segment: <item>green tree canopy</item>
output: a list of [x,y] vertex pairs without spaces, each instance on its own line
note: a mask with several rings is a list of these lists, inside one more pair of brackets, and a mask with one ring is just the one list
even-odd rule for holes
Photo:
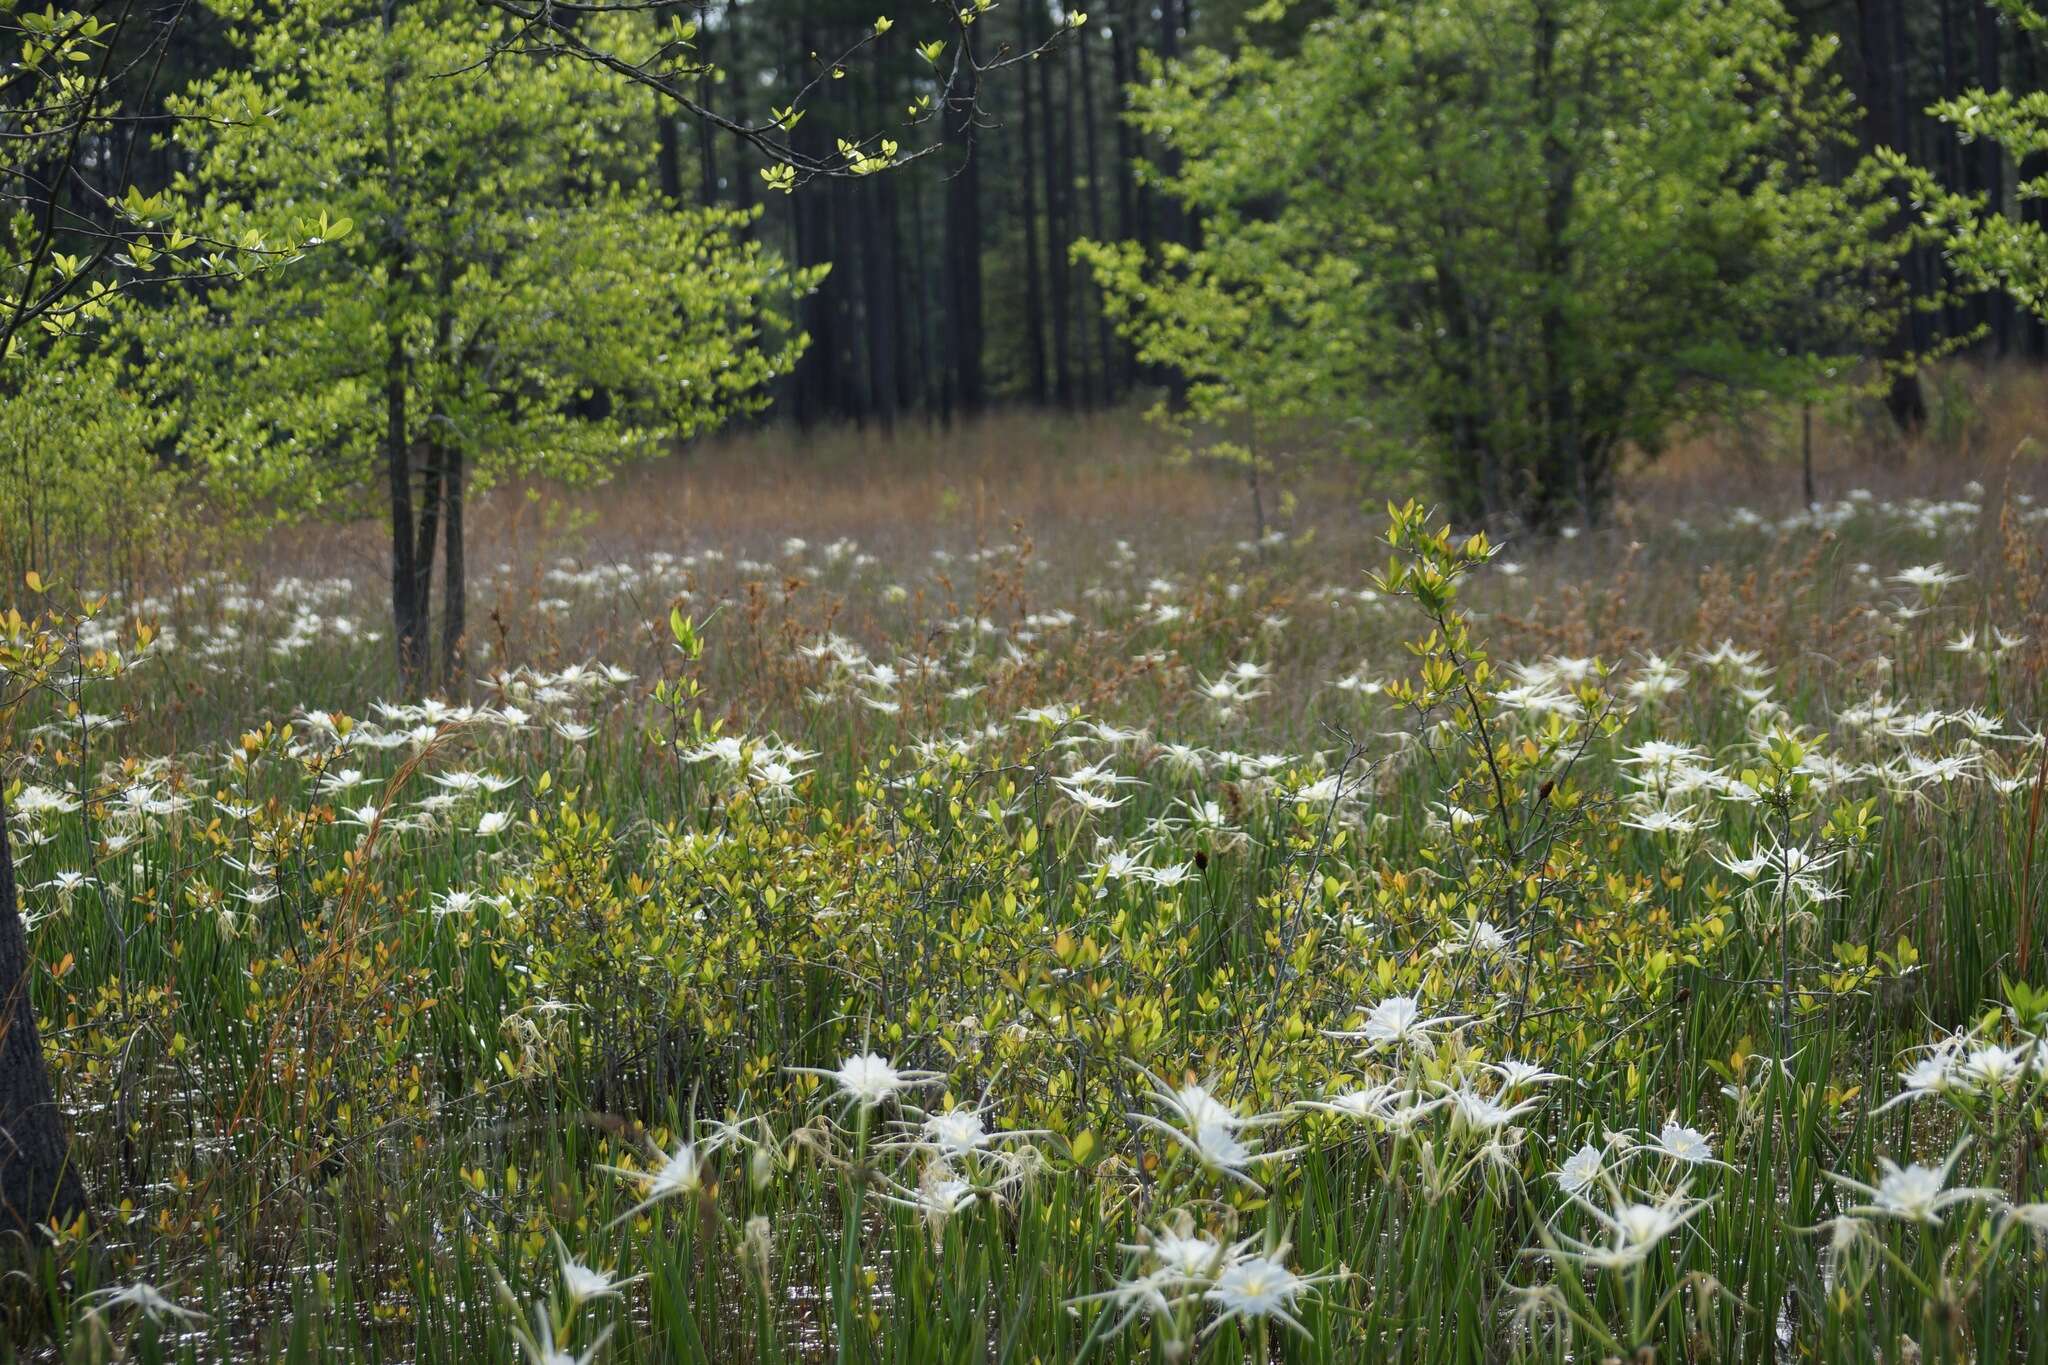
[[[645,183],[654,133],[625,79],[576,59],[483,61],[503,20],[465,0],[330,0],[284,5],[257,0],[233,11],[247,64],[187,93],[176,105],[196,169],[181,187],[214,235],[231,237],[305,219],[314,205],[333,243],[298,264],[156,312],[137,326],[158,387],[178,401],[185,445],[217,491],[269,512],[354,517],[382,509],[391,522],[394,623],[402,666],[416,678],[425,664],[431,577],[438,542],[445,567],[441,658],[451,666],[463,631],[462,515],[466,494],[507,477],[536,474],[580,481],[761,404],[764,384],[793,364],[804,343],[777,312],[823,273],[792,271],[745,234],[748,213],[671,206]],[[249,109],[278,111],[260,127],[230,116]],[[600,21],[621,27],[652,20],[626,13]]]
[[[1919,210],[1944,236],[1948,263],[1968,282],[1984,289],[2004,289],[2019,305],[2038,318],[2048,319],[2048,232],[2038,218],[2007,214],[2003,204],[1985,203],[1983,195],[1947,189],[1931,171],[1908,162],[1902,149],[1888,148],[1880,153],[1888,167],[1910,184]],[[2013,189],[2016,202],[2025,204],[2048,196],[2048,174],[2041,173],[2042,157],[2048,153],[2048,91],[1974,88],[1934,104],[1928,112],[1952,127],[1963,142],[1994,142],[2022,173]],[[2048,25],[2041,12],[2026,0],[1991,0],[2021,29],[2036,33]]]
[[1341,427],[1355,448],[1429,460],[1458,514],[1547,526],[1603,507],[1625,448],[1654,449],[1676,421],[1735,392],[1803,393],[1846,372],[1898,306],[1884,269],[1900,247],[1882,231],[1893,208],[1868,172],[1832,181],[1822,173],[1852,137],[1852,105],[1826,71],[1832,40],[1803,43],[1778,0],[1476,0],[1426,7],[1344,0],[1289,53],[1204,51],[1153,72],[1133,97],[1137,124],[1179,154],[1164,189],[1201,216],[1201,245],[1147,255],[1131,244],[1085,244],[1119,325],[1145,358],[1189,376],[1189,415],[1255,455],[1262,432],[1305,419]]

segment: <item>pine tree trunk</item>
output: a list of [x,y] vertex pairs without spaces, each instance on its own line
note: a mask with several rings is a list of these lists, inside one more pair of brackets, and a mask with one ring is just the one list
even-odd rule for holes
[[[1044,296],[1040,271],[1035,183],[1038,173],[1032,124],[1035,108],[1028,71],[1023,79],[1020,105],[1022,112],[1018,131],[1024,158],[1024,171],[1019,183],[1020,211],[1024,235],[1026,348],[1033,401],[1043,406],[1048,397],[1047,356],[1044,335]],[[1036,39],[1028,5],[1019,15],[1021,48],[1029,51]]]
[[950,370],[946,387],[948,416],[954,411],[971,416],[979,411],[984,403],[982,247],[980,172],[981,153],[975,141],[973,114],[978,88],[971,72],[964,76],[965,88],[954,95],[954,107],[948,111],[948,134],[962,149],[962,163],[945,184],[945,245],[947,290],[944,302],[945,334]]
[[[901,395],[897,305],[901,293],[895,234],[895,174],[875,176],[849,188],[863,243],[862,307],[867,365],[867,411],[886,429],[894,427]],[[877,72],[873,104],[886,108],[892,97],[885,79]],[[877,117],[864,101],[855,107],[864,127]]]
[[1129,0],[1120,0],[1111,17],[1111,81],[1115,93],[1116,165],[1116,189],[1120,237],[1138,242],[1149,251],[1151,244],[1150,226],[1144,217],[1136,175],[1139,153],[1134,132],[1129,123],[1130,105],[1128,87],[1135,79],[1135,62],[1129,28]]
[[838,332],[844,350],[833,358],[835,414],[862,424],[876,411],[867,359],[867,313],[865,293],[872,268],[872,246],[861,188],[843,179],[835,179],[815,188],[828,201],[833,219],[835,269],[825,282],[828,289],[845,276],[834,292],[839,315]]
[[[716,208],[720,201],[716,138],[718,132],[709,121],[697,118],[700,202],[704,208]],[[703,107],[710,108],[715,105],[716,97],[711,86],[712,72],[707,70],[699,76],[698,101]],[[700,35],[700,41],[708,41],[708,35]]]
[[[1895,13],[1904,0],[1858,0],[1859,25],[1865,80],[1863,95],[1867,144],[1907,151],[1906,105],[1901,55],[1894,44],[1899,31]],[[1898,428],[1910,432],[1925,423],[1926,407],[1917,374],[1903,369],[1897,371],[1884,401]],[[1915,351],[1915,317],[1902,320],[1884,348],[1883,359],[1896,365]],[[1916,294],[1920,287],[1916,253],[1902,264],[1911,288]]]
[[881,230],[889,263],[888,292],[889,335],[896,386],[895,408],[899,412],[910,412],[922,402],[925,390],[918,369],[921,335],[912,330],[922,325],[925,279],[931,273],[923,268],[922,254],[914,258],[918,268],[906,271],[903,265],[905,247],[903,186],[911,184],[911,206],[914,212],[917,205],[913,176],[891,175],[878,178],[883,208]]
[[[915,344],[910,353],[914,362],[916,402],[923,408],[928,418],[944,406],[943,382],[934,374],[932,337],[934,272],[923,268],[909,273],[906,283],[913,291],[914,306]],[[912,171],[908,179],[910,246],[915,261],[928,261],[924,198],[924,167]],[[941,291],[950,291],[952,263],[948,261],[937,284]]]
[[680,136],[668,96],[658,94],[654,97],[658,137],[657,160],[658,183],[665,200],[672,204],[679,202],[681,193]]
[[[1107,240],[1101,186],[1097,108],[1098,104],[1088,54],[1093,40],[1085,29],[1079,36],[1079,78],[1082,102],[1082,135],[1085,140],[1085,166],[1090,237],[1099,242]],[[1098,299],[1092,311],[1095,327],[1096,367],[1090,397],[1092,402],[1103,404],[1114,401],[1119,385],[1116,347],[1107,316]]]
[[[1959,18],[1956,12],[1957,0],[1940,0],[1938,7],[1938,89],[1943,100],[1953,99],[1961,94],[1963,87],[1962,64],[1959,49]],[[1985,295],[1948,299],[1942,306],[1940,332],[1951,335],[1983,324],[1987,319]],[[1939,140],[1942,182],[1952,191],[1967,192],[1972,168],[1967,161],[1961,139],[1945,136]],[[1934,277],[1937,281],[1945,273],[1938,268]]]
[[[2002,89],[2001,30],[1997,12],[1987,0],[1979,0],[1975,14],[1975,83],[1985,91]],[[2005,213],[2004,150],[1994,139],[1980,137],[1974,150],[1977,169],[1974,187],[1985,194],[1991,213]],[[2012,298],[1999,290],[1985,295],[1996,355],[2007,355],[2013,343],[2015,313]]]
[[[728,109],[729,116],[743,122],[748,120],[749,110],[744,72],[747,59],[741,22],[740,0],[729,0],[726,10],[726,23],[723,37],[727,50],[723,66],[726,74]],[[750,211],[754,203],[754,174],[747,162],[743,149],[735,148],[732,160],[732,173],[730,189],[735,207],[743,211]],[[740,229],[742,238],[751,235],[751,225]]]
[[[1114,105],[1116,195],[1119,233],[1123,239],[1137,241],[1149,256],[1154,241],[1148,191],[1137,183],[1136,168],[1142,152],[1130,121],[1129,85],[1136,80],[1136,54],[1131,28],[1131,0],[1119,0],[1111,20],[1111,81],[1115,96]],[[1125,347],[1119,350],[1122,365],[1121,386],[1129,387],[1141,382],[1141,371],[1133,348]],[[1144,377],[1150,382],[1158,382],[1157,373],[1148,366]]]
[[1037,63],[1046,219],[1046,277],[1052,341],[1053,394],[1060,407],[1072,409],[1074,402],[1071,356],[1067,250],[1063,186],[1071,177],[1067,154],[1071,144],[1063,148],[1058,133],[1065,120],[1053,92],[1053,58],[1043,58]]
[[4,791],[0,791],[0,1229],[35,1239],[34,1229],[52,1219],[67,1224],[87,1210],[84,1189],[69,1159],[68,1135],[49,1080],[30,995],[30,956],[18,904],[17,889],[8,836]]
[[[1158,56],[1170,64],[1180,56],[1184,5],[1172,0],[1161,0],[1158,11],[1160,22],[1157,49]],[[1159,241],[1187,244],[1186,215],[1180,201],[1169,196],[1154,196],[1153,203]],[[1175,147],[1169,145],[1158,148],[1157,161],[1161,174],[1168,179],[1178,178],[1181,167],[1181,155]]]
[[[831,262],[835,267],[819,287],[806,294],[799,306],[799,321],[812,342],[796,364],[791,386],[797,424],[807,428],[833,415],[836,375],[840,357],[837,291],[849,273],[848,263],[836,260],[832,216],[835,198],[829,185],[812,187],[817,191],[795,195],[789,205],[795,263],[803,268]],[[797,124],[790,138],[799,152],[821,161],[830,155],[832,140],[817,110]],[[800,16],[792,50],[803,54],[819,50],[818,37],[805,16]],[[800,82],[804,69],[799,63],[795,73]]]
[[[1888,10],[1891,27],[1891,57],[1894,69],[1891,91],[1895,106],[1893,116],[1897,149],[1911,159],[1929,161],[1914,145],[1914,116],[1928,101],[1913,94],[1913,68],[1909,58],[1911,44],[1905,20],[1906,0],[1890,0]],[[1908,278],[1915,296],[1925,298],[1933,296],[1941,268],[1934,245],[1917,245],[1907,256]],[[1912,348],[1915,355],[1927,353],[1934,341],[1934,313],[1916,308],[1907,315]],[[1921,401],[1909,424],[1916,431],[1926,420],[1924,400],[1916,377],[1913,395]]]
[[868,367],[868,409],[886,430],[894,425],[899,394],[898,359],[894,316],[898,285],[893,239],[893,215],[886,200],[893,196],[894,176],[874,177],[855,189],[867,191],[858,195],[864,249],[863,306]]
[[1538,3],[1535,13],[1533,79],[1534,113],[1541,125],[1541,153],[1545,182],[1544,235],[1540,258],[1545,299],[1539,322],[1544,377],[1541,420],[1542,440],[1537,486],[1532,491],[1531,520],[1541,529],[1553,529],[1574,502],[1589,521],[1596,511],[1591,487],[1582,464],[1572,373],[1566,351],[1570,342],[1565,308],[1571,263],[1568,235],[1574,209],[1576,170],[1559,121],[1566,117],[1559,94],[1556,55],[1561,34],[1557,15],[1549,3]]
[[[2014,82],[2021,90],[2037,88],[2043,76],[2039,52],[2032,35],[2022,27],[2013,30]],[[2016,315],[2019,347],[2024,355],[2037,359],[2048,356],[2048,325],[2030,311]],[[2048,171],[2048,153],[2035,152],[2022,159],[2014,168],[2014,184],[2022,183]],[[2022,221],[2039,223],[2048,229],[2048,201],[2037,198],[2017,200],[2013,212]]]

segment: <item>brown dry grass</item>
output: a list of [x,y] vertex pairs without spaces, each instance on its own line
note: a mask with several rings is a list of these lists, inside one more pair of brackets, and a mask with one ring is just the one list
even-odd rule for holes
[[[800,430],[778,425],[721,436],[669,457],[624,469],[607,483],[579,490],[532,484],[491,490],[472,504],[471,561],[484,573],[503,565],[516,577],[536,562],[564,557],[586,562],[708,546],[767,554],[792,535],[818,544],[847,537],[886,560],[1007,539],[1020,525],[1050,557],[1090,561],[1118,540],[1128,540],[1149,560],[1181,568],[1251,535],[1254,520],[1246,486],[1237,471],[1174,458],[1167,440],[1131,410],[1080,416],[1014,411],[948,427],[911,422],[893,428]],[[1974,478],[1997,500],[2007,490],[2048,495],[2048,466],[2038,434],[2048,430],[2048,386],[2025,367],[1955,364],[1929,377],[1932,421],[1921,437],[1902,441],[1873,404],[1842,405],[1816,421],[1816,486],[1823,501],[1861,487],[1884,499],[1953,498]],[[1637,462],[1627,471],[1614,523],[1624,531],[1686,517],[1707,521],[1739,503],[1773,519],[1796,513],[1801,501],[1797,412],[1762,412],[1685,434],[1654,462]],[[185,564],[244,568],[258,576],[344,573],[375,584],[389,564],[382,531],[375,525],[293,527],[246,548],[202,538]],[[1279,522],[1294,531],[1315,528],[1325,551],[1343,560],[1366,557],[1384,498],[1428,491],[1425,485],[1368,486],[1349,468],[1298,469],[1283,483],[1295,504]],[[1607,573],[1616,567],[1610,537],[1593,544],[1521,551],[1573,572]],[[1268,488],[1269,517],[1279,490]]]
[[[818,546],[847,537],[896,574],[914,574],[933,551],[1030,540],[1043,567],[1030,581],[1041,603],[1055,603],[1096,575],[1118,540],[1130,543],[1147,573],[1255,572],[1239,545],[1252,534],[1251,500],[1237,471],[1175,458],[1166,440],[1133,412],[1074,417],[1011,411],[947,428],[907,422],[894,429],[800,431],[774,426],[726,435],[587,488],[506,487],[475,500],[470,529],[473,632],[502,631],[545,595],[540,570],[560,559],[587,564],[709,548],[776,561],[790,536]],[[1524,598],[1498,622],[1512,648],[1615,652],[1651,641],[1687,640],[1718,630],[1790,631],[1789,593],[1813,574],[1810,533],[1762,540],[1716,534],[1737,504],[1776,520],[1801,507],[1797,412],[1759,412],[1685,435],[1660,460],[1630,469],[1610,528],[1571,541],[1511,543],[1507,556],[1525,562]],[[2013,493],[2048,500],[2048,463],[2034,433],[2048,429],[2048,389],[2026,368],[1951,365],[1928,380],[1933,419],[1921,438],[1902,442],[1873,407],[1847,406],[1820,414],[1816,434],[1817,485],[1824,500],[1864,488],[1881,500],[1956,499],[1976,480],[1988,510],[1976,535],[1941,547],[1941,557],[1987,584],[2038,535],[2001,527],[1997,508]],[[1376,540],[1384,499],[1415,490],[1365,486],[1348,467],[1295,470],[1285,525],[1298,538],[1277,567],[1293,583],[1350,583],[1380,556]],[[382,528],[369,524],[283,530],[256,547],[209,548],[192,561],[263,581],[284,574],[354,576],[367,599],[380,598],[388,560]],[[623,615],[616,622],[556,624],[520,643],[583,655],[635,628]],[[736,572],[713,592],[730,595],[756,574]],[[1678,517],[1703,529],[1695,538],[1665,532]],[[1850,544],[1827,552],[1852,564],[1868,550]]]
[[[585,490],[506,489],[488,499],[481,529],[487,542],[516,548],[551,542],[565,552],[602,558],[694,544],[771,548],[790,535],[820,542],[849,536],[877,554],[1002,538],[1019,522],[1044,546],[1081,548],[1121,539],[1174,559],[1252,534],[1249,492],[1237,471],[1175,458],[1167,440],[1131,411],[1085,416],[1012,412],[949,428],[924,425],[803,432],[780,426],[723,437],[668,459],[627,469],[607,485]],[[1863,488],[1884,499],[1955,498],[1972,478],[1998,491],[2048,491],[2040,435],[2048,430],[2048,386],[2028,367],[1952,365],[1929,376],[1930,424],[1921,437],[1901,439],[1875,404],[1842,405],[1816,421],[1816,483],[1824,502]],[[1762,412],[1686,434],[1657,460],[1637,462],[1629,471],[1616,517],[1623,525],[1745,505],[1770,518],[1796,513],[1801,501],[1796,412]],[[1287,483],[1298,502],[1286,525],[1339,533],[1376,527],[1380,502],[1410,487],[1368,488],[1348,469],[1296,470]]]
[[[1916,436],[1903,436],[1878,402],[1860,398],[1815,411],[1814,447],[1817,495],[1825,503],[1861,487],[1883,498],[1952,497],[1973,477],[1993,487],[2017,470],[2024,488],[2043,482],[2034,472],[2048,453],[2048,391],[2038,367],[2018,362],[1955,362],[1932,369],[1922,380],[1930,409],[1928,426]],[[1680,435],[1655,461],[1633,461],[1624,483],[1624,500],[1645,513],[1669,516],[1706,505],[1743,503],[1774,517],[1795,512],[1801,499],[1799,413],[1795,407],[1758,408],[1740,418],[1706,425]]]
[[[537,556],[593,561],[707,546],[766,554],[791,536],[822,543],[849,537],[884,559],[1007,539],[1020,524],[1051,549],[1103,546],[1123,537],[1151,550],[1250,535],[1250,510],[1240,481],[1226,471],[1176,460],[1160,435],[1132,411],[1072,416],[1018,411],[947,427],[905,422],[892,430],[839,428],[805,432],[779,425],[724,435],[663,459],[624,468],[605,484],[575,490],[537,484],[495,489],[476,501],[471,518],[471,551],[479,565],[525,565]],[[272,537],[256,557],[271,572],[343,571],[374,578],[386,555],[380,527],[300,528]]]
[[[829,626],[890,657],[930,647],[963,614],[1013,622],[1033,611],[1088,608],[1083,592],[1105,582],[1138,594],[1152,575],[1173,576],[1190,613],[1187,638],[1168,641],[1203,669],[1252,654],[1275,667],[1276,723],[1305,731],[1323,683],[1365,661],[1376,671],[1399,668],[1399,639],[1361,614],[1333,609],[1322,590],[1364,586],[1363,571],[1384,561],[1381,506],[1412,488],[1369,487],[1344,466],[1295,471],[1288,544],[1261,561],[1241,548],[1253,529],[1248,491],[1236,471],[1182,460],[1134,413],[1067,417],[1013,411],[961,426],[802,432],[776,427],[729,434],[586,489],[501,488],[477,500],[471,521],[470,660],[475,668],[604,658],[648,674],[663,667],[671,577],[622,591],[572,592],[545,570],[716,549],[684,578],[693,615],[717,611],[728,694],[752,718],[797,716],[807,684],[792,647]],[[1936,557],[1970,574],[1971,620],[2030,635],[2029,674],[2048,665],[2048,544],[2008,494],[2048,501],[2048,465],[2031,434],[2048,422],[2048,394],[2027,371],[1953,368],[1934,383],[1936,422],[1918,442],[1902,443],[1863,411],[1828,412],[1818,427],[1817,476],[1825,499],[1863,488],[1882,501],[1961,498],[1976,480],[1985,510],[1974,532],[1940,540],[1893,535],[1869,520],[1841,534],[1730,532],[1729,513],[1739,504],[1775,522],[1800,509],[1796,414],[1768,414],[1690,434],[1657,463],[1631,470],[1610,526],[1569,540],[1511,542],[1503,553],[1524,571],[1476,585],[1472,599],[1497,657],[1682,652],[1733,637],[1789,669],[1809,660],[1846,690],[1888,645],[1851,581],[1865,559],[1894,568]],[[283,575],[353,577],[358,589],[344,609],[367,631],[387,621],[385,531],[369,524],[283,529],[257,545],[204,542],[180,561],[189,573],[211,568],[261,589]],[[278,666],[257,652],[240,675],[290,707],[311,696],[346,707],[390,691],[391,663],[381,647],[339,659]],[[1003,707],[1149,685],[1116,637],[1056,657],[1032,696],[1001,697]],[[816,550],[844,537],[880,562],[856,581]],[[1015,549],[937,566],[932,550]],[[1272,637],[1261,635],[1262,615],[1295,623]],[[346,667],[352,676],[302,677],[304,670]],[[1131,545],[1131,562],[1111,567],[1118,541]],[[790,537],[809,541],[813,554],[784,553]]]

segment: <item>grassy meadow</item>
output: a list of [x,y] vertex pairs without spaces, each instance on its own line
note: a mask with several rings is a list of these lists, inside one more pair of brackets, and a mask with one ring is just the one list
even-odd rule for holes
[[1797,470],[1705,440],[1632,480],[1608,525],[1548,542],[1492,544],[1388,501],[1369,476],[1305,472],[1259,509],[1230,474],[1171,464],[1135,422],[1009,418],[948,435],[732,436],[576,496],[508,487],[476,508],[466,681],[432,702],[397,702],[376,528],[149,547],[120,575],[11,588],[7,665],[33,686],[5,735],[4,772],[46,1049],[97,1219],[51,1230],[46,1260],[7,1286],[13,1351],[69,1361],[1956,1361],[2048,1360],[2048,977],[2042,719],[2048,640],[2048,468],[2015,427],[1880,459],[1851,428],[1823,433],[1820,505],[1802,509]]

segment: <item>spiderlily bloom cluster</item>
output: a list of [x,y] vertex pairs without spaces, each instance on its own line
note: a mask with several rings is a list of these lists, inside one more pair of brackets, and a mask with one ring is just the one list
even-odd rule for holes
[[[1245,1350],[1440,1360],[1767,1353],[1781,1330],[1818,1359],[2011,1353],[2048,1310],[2037,1249],[2048,1193],[2028,1145],[2044,1118],[2039,868],[2026,860],[2040,771],[2038,623],[1983,591],[1990,569],[1941,544],[1966,513],[1862,502],[1820,515],[1874,563],[1841,565],[1827,661],[1704,600],[1684,631],[1604,644],[1528,600],[1543,566],[1396,508],[1387,570],[1342,580],[1310,554],[1272,569],[1165,570],[1118,553],[1057,599],[1020,544],[890,563],[850,542],[652,554],[628,564],[551,566],[524,618],[531,640],[657,600],[660,650],[522,664],[488,649],[463,697],[396,703],[288,680],[371,648],[349,588],[297,582],[264,596],[201,583],[145,645],[100,616],[10,625],[12,658],[46,660],[4,779],[54,1069],[74,1111],[149,1115],[130,1136],[78,1121],[78,1150],[95,1187],[137,1189],[116,1283],[78,1279],[75,1331],[256,1340],[269,1271],[289,1259],[308,1320],[371,1323],[433,1357],[448,1345],[533,1359],[981,1358],[1010,1340],[1041,1359],[1233,1358]],[[252,678],[229,727],[177,743],[147,705],[152,671],[189,691]],[[805,617],[797,585],[829,583],[835,603]],[[51,1246],[83,1258],[88,1229],[52,1229]]]

